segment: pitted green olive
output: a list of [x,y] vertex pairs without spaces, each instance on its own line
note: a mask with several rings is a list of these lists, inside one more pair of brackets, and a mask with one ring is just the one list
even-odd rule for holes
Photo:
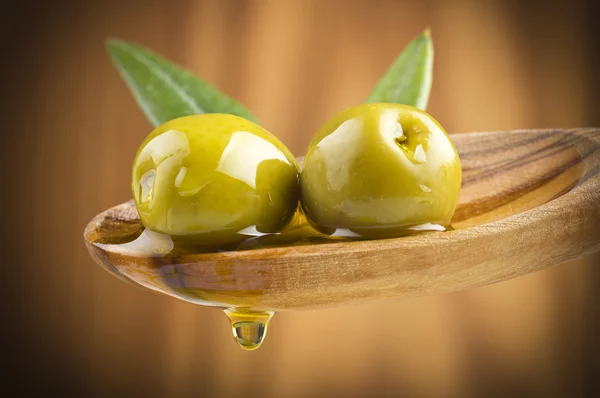
[[301,174],[301,203],[308,220],[316,229],[329,234],[339,231],[355,236],[374,238],[399,236],[428,224],[448,226],[456,206],[461,185],[461,164],[454,145],[442,127],[429,114],[409,106],[382,103],[360,105],[341,112],[327,122],[314,136],[304,160],[304,167]]

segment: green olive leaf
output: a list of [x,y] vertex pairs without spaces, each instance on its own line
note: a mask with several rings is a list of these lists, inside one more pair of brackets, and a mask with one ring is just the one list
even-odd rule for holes
[[434,52],[429,29],[426,29],[422,34],[413,39],[397,58],[378,82],[367,99],[366,103],[386,102],[410,105],[425,110],[428,102],[432,81],[433,62]]
[[156,126],[173,119],[184,116],[207,113],[227,113],[243,117],[254,122],[257,120],[241,105],[211,85],[178,66],[154,53],[138,45],[121,40],[111,39],[107,41],[107,50],[114,64],[126,82],[138,104],[152,124]]

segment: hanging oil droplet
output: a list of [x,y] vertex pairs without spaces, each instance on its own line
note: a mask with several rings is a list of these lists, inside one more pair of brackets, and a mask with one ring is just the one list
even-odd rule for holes
[[269,322],[274,314],[274,312],[267,312],[249,311],[237,309],[226,309],[224,311],[231,323],[232,331],[234,337],[239,346],[246,350],[255,350],[261,345],[265,338]]

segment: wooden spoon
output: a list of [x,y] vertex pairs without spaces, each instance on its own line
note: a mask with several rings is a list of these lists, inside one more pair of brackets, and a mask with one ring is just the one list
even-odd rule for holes
[[209,253],[188,253],[175,250],[169,237],[143,229],[132,201],[102,212],[87,225],[84,235],[89,252],[97,262],[116,275],[137,285],[199,304],[262,311],[275,311],[344,304],[358,301],[439,293],[494,283],[529,273],[600,250],[600,128],[563,130],[559,129],[510,131],[452,135],[463,164],[463,184],[459,204],[453,219],[454,231],[430,232],[403,238],[363,241],[333,241],[311,234],[308,227],[297,226],[293,240],[308,234],[308,238],[287,246]]

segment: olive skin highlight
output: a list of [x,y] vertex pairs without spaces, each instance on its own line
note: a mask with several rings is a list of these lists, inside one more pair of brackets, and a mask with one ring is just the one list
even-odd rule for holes
[[276,137],[261,127],[241,117],[225,114],[204,114],[175,119],[158,126],[142,143],[135,157],[132,173],[132,188],[134,200],[143,225],[151,230],[172,236],[174,240],[201,246],[216,246],[237,242],[256,234],[277,232],[289,223],[297,209],[299,192],[299,170],[294,156]]
[[360,105],[340,112],[321,127],[312,140],[304,160],[304,165],[301,175],[301,201],[304,212],[311,225],[321,232],[331,234],[341,230],[353,236],[368,238],[383,238],[405,235],[425,224],[434,224],[448,227],[457,204],[461,185],[461,164],[456,150],[451,140],[440,124],[428,114],[416,108],[404,105],[379,103]]

